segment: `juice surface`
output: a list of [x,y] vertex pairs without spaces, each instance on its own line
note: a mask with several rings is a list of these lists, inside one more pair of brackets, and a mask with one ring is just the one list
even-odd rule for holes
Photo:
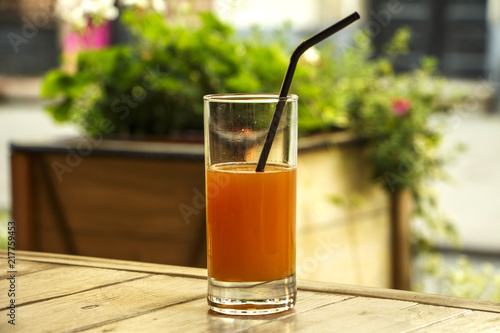
[[207,229],[208,271],[209,277],[222,281],[240,282],[278,280],[289,276],[295,272],[295,232],[296,188],[296,168],[267,164],[264,172],[255,172],[256,164],[233,163],[214,165],[206,170],[207,210]]

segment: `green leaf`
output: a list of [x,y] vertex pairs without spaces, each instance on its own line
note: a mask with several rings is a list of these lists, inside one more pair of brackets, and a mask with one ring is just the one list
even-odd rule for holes
[[60,70],[52,70],[47,73],[44,78],[42,83],[41,92],[41,96],[44,98],[53,98],[57,97],[65,92],[72,85],[73,81],[71,76],[67,74]]

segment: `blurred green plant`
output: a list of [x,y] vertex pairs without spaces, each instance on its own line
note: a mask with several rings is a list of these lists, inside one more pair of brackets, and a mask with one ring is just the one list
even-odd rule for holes
[[68,73],[61,69],[53,70],[46,75],[42,89],[42,97],[57,100],[46,108],[56,120],[78,123],[86,133],[92,135],[101,134],[103,121],[113,124],[108,135],[135,136],[167,135],[175,131],[203,130],[202,96],[209,93],[275,91],[279,89],[288,60],[284,52],[276,45],[261,45],[256,38],[250,38],[247,43],[242,43],[230,26],[224,24],[211,14],[203,13],[196,24],[184,21],[166,23],[164,17],[153,11],[140,11],[129,9],[120,18],[133,34],[132,42],[126,45],[113,46],[106,49],[83,52],[79,55],[77,63],[78,70],[74,73]]
[[432,183],[447,178],[445,167],[462,148],[446,152],[440,149],[445,129],[440,117],[452,111],[466,96],[460,91],[446,91],[446,80],[437,74],[437,62],[431,58],[424,58],[418,67],[409,72],[401,73],[396,72],[393,65],[397,57],[408,53],[411,34],[407,28],[399,29],[384,48],[385,53],[373,59],[374,50],[366,33],[360,32],[355,36],[353,47],[342,50],[337,57],[326,56],[335,52],[335,46],[328,46],[320,50],[320,60],[307,71],[311,74],[298,82],[299,97],[313,101],[301,115],[308,131],[318,131],[331,127],[348,128],[356,137],[367,141],[367,154],[373,168],[373,180],[381,183],[389,194],[407,190],[412,191],[415,205],[414,216],[422,223],[414,231],[414,241],[417,252],[428,252],[435,248],[436,242],[444,240],[458,246],[458,235],[451,220],[439,210],[438,201],[432,190]]
[[332,49],[322,50],[321,62],[314,72],[299,83],[300,96],[315,102],[310,108],[307,126],[311,130],[318,130],[329,126],[347,128],[360,138],[369,139],[372,147],[369,157],[374,167],[374,178],[382,183],[389,192],[418,187],[429,178],[438,178],[443,176],[443,167],[447,158],[438,149],[441,142],[443,128],[430,121],[432,116],[450,111],[462,97],[459,93],[448,95],[444,91],[446,81],[436,74],[436,61],[431,58],[424,58],[419,67],[407,73],[396,73],[393,67],[393,62],[398,56],[407,53],[410,34],[409,29],[400,29],[386,47],[387,53],[383,56],[372,59],[373,50],[367,35],[362,32],[356,35],[354,47],[343,50],[338,57],[326,56],[332,53]]
[[[445,266],[443,256],[437,251],[437,244],[447,242],[456,248],[460,247],[460,238],[452,220],[439,209],[439,201],[432,188],[436,181],[448,180],[445,167],[455,159],[464,148],[461,144],[446,152],[440,147],[447,128],[443,116],[452,111],[468,97],[464,92],[447,90],[447,81],[436,73],[437,63],[433,58],[424,58],[418,68],[406,73],[396,73],[393,64],[397,57],[407,53],[411,35],[409,29],[399,29],[385,48],[385,53],[377,58],[372,58],[373,48],[363,31],[356,35],[354,47],[343,51],[339,56],[319,64],[314,76],[306,77],[303,84],[330,84],[332,93],[325,95],[325,88],[305,90],[309,96],[302,91],[299,95],[318,102],[310,111],[309,128],[314,130],[329,126],[338,126],[350,129],[358,138],[366,139],[368,157],[373,167],[373,178],[382,184],[389,194],[407,190],[412,192],[414,200],[413,221],[413,248],[420,275],[432,279],[436,283],[433,291],[445,295],[493,300],[500,301],[500,272],[495,272],[491,264],[485,263],[479,268],[473,267],[466,256],[461,257],[456,265]],[[350,199],[331,196],[330,200],[336,205],[343,205]],[[326,59],[323,49],[321,59]],[[333,51],[327,49],[327,54]]]
[[7,249],[8,241],[8,237],[7,230],[8,232],[7,224],[9,220],[9,214],[8,210],[0,208],[0,249]]
[[[372,178],[382,184],[389,194],[407,190],[412,192],[414,200],[413,221],[413,242],[414,256],[417,260],[419,275],[434,281],[434,290],[424,290],[421,284],[414,286],[420,290],[447,295],[500,301],[500,272],[496,272],[491,264],[485,263],[479,268],[474,267],[466,256],[462,256],[456,264],[445,266],[443,256],[438,252],[437,244],[448,243],[456,248],[460,247],[460,237],[451,219],[439,209],[438,199],[432,188],[435,182],[449,179],[446,173],[446,166],[455,159],[464,148],[461,144],[446,152],[440,145],[447,129],[443,116],[454,110],[468,97],[465,92],[447,90],[447,81],[438,75],[436,60],[425,57],[418,68],[406,73],[396,73],[393,64],[397,57],[407,53],[411,35],[409,29],[399,29],[385,48],[385,53],[377,58],[372,58],[373,48],[363,31],[356,35],[354,47],[343,51],[340,55],[320,66],[309,84],[330,82],[332,94],[327,95],[322,91],[308,90],[317,93],[307,98],[318,102],[316,108],[317,114],[311,118],[310,125],[312,129],[330,125],[347,128],[360,138],[368,142],[368,157],[374,169]],[[346,201],[332,195],[331,201],[341,205]]]
[[[417,290],[452,296],[496,301],[500,303],[500,273],[496,272],[492,264],[487,262],[475,267],[467,256],[460,256],[455,263],[446,263],[442,255],[435,253],[428,253],[420,258],[420,278],[421,282],[415,286]],[[426,281],[430,280],[432,287],[425,287]]]

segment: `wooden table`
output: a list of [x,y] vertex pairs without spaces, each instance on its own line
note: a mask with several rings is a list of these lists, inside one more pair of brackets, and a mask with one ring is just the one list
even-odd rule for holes
[[[279,314],[255,317],[233,317],[213,313],[208,310],[206,302],[206,270],[201,269],[136,262],[34,252],[16,251],[16,273],[8,273],[7,251],[0,251],[1,269],[0,291],[1,295],[0,332],[14,331],[23,332],[194,332],[234,332],[247,330],[254,332],[409,332],[484,332],[500,332],[500,303],[383,289],[303,281],[299,281],[299,291],[297,305],[293,310]],[[11,299],[15,300],[15,327],[8,323],[10,310],[8,306]],[[15,292],[15,297],[8,297],[8,290],[13,288]],[[13,274],[15,279],[15,285],[11,286],[9,279]]]

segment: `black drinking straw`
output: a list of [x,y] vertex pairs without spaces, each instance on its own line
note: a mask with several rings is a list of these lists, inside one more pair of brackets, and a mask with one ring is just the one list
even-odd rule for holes
[[285,75],[280,92],[279,98],[263,148],[256,168],[256,172],[263,172],[279,123],[287,98],[288,93],[293,77],[296,66],[300,57],[306,50],[322,41],[337,32],[343,29],[360,18],[359,13],[355,12],[354,13],[301,43],[294,51],[291,56],[290,62]]

